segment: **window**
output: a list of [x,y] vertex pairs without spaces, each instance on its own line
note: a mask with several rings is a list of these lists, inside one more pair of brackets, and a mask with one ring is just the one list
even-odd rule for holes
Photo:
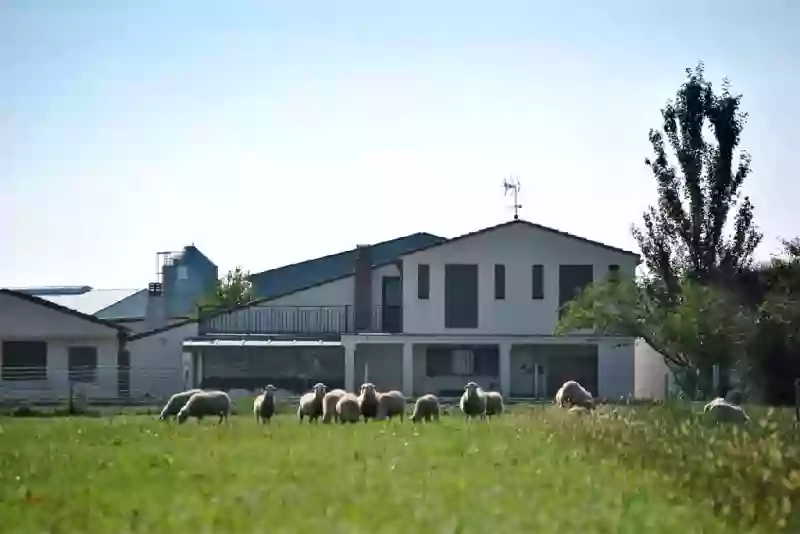
[[183,265],[181,265],[177,267],[177,279],[180,280],[184,280],[188,279],[188,270],[187,266]]
[[495,299],[500,300],[505,300],[505,266],[501,264],[496,264],[494,267],[494,289]]
[[429,299],[430,293],[430,267],[426,264],[419,264],[418,267],[417,283],[418,289],[418,299],[425,300]]
[[564,305],[578,296],[585,287],[593,282],[594,265],[559,265],[559,317],[563,317]]
[[88,346],[76,346],[68,348],[68,361],[69,377],[72,382],[82,382],[91,383],[96,381],[97,359],[97,351],[96,347]]
[[448,376],[486,376],[495,377],[499,375],[499,349],[495,346],[479,347],[471,346],[431,346],[426,349],[426,373],[427,377]]
[[2,341],[2,370],[1,377],[3,381],[47,380],[47,343],[40,341]]
[[531,295],[532,299],[540,300],[544,298],[544,286],[543,265],[532,265],[532,291]]
[[619,265],[615,264],[610,264],[609,266],[608,264],[609,278],[613,281],[615,281],[619,279]]

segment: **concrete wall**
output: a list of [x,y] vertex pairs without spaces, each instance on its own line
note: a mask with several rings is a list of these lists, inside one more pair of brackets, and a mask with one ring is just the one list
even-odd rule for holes
[[198,326],[195,322],[163,332],[164,333],[143,338],[130,342],[127,346],[130,353],[131,371],[131,397],[136,398],[147,396],[159,398],[166,397],[184,388],[184,367],[182,359],[183,343],[186,339],[197,335]]
[[635,393],[635,369],[634,342],[633,340],[623,343],[612,341],[601,341],[598,345],[598,368],[599,396],[614,399],[621,397],[626,397]]
[[[13,381],[0,381],[0,401],[11,400],[43,401],[67,398],[69,393],[68,350],[69,346],[93,346],[97,348],[97,360],[96,381],[82,387],[89,398],[115,398],[117,394],[117,331],[113,329],[5,294],[0,294],[0,341],[47,341],[47,377],[43,380]],[[3,362],[2,347],[0,342],[0,368]]]
[[356,389],[366,381],[374,383],[380,392],[393,389],[402,391],[402,344],[363,344],[356,347],[355,355],[355,383]]
[[[505,227],[472,237],[408,255],[403,258],[404,282],[403,288],[404,332],[423,334],[449,333],[522,334],[551,334],[558,321],[558,276],[560,264],[590,264],[594,266],[594,279],[598,280],[605,276],[611,263],[620,266],[620,277],[633,277],[637,259],[631,256],[519,224]],[[444,270],[447,263],[479,264],[479,325],[477,329],[444,329]],[[537,300],[531,299],[531,271],[534,264],[544,265],[545,299]],[[430,300],[420,300],[417,296],[417,268],[419,264],[430,264]],[[494,300],[494,264],[505,264],[506,300]]]
[[635,370],[635,394],[636,398],[665,399],[667,389],[673,382],[674,376],[664,361],[664,357],[642,339],[636,339],[635,346],[634,364]]

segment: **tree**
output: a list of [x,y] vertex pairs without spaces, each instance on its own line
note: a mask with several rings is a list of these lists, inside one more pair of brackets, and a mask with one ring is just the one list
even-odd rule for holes
[[[687,276],[705,284],[718,279],[732,276],[751,265],[753,252],[762,239],[753,222],[753,207],[748,196],[740,201],[742,184],[750,173],[751,156],[743,150],[736,154],[747,115],[740,111],[741,95],[731,95],[729,81],[723,80],[721,95],[716,95],[704,77],[703,63],[699,63],[695,70],[686,69],[687,79],[678,90],[675,101],[671,101],[662,109],[663,132],[651,130],[649,136],[656,158],[644,160],[655,176],[658,187],[658,203],[643,214],[644,228],[633,228],[632,232],[639,245],[646,266],[651,276],[648,290],[666,306],[680,294],[682,276]],[[733,210],[733,236],[725,236],[727,220]],[[674,152],[678,170],[668,161],[666,142]],[[715,142],[706,140],[703,129],[709,126]]]
[[239,265],[232,269],[222,278],[216,282],[214,290],[208,295],[201,299],[199,303],[200,307],[219,308],[223,309],[230,308],[249,302],[252,298],[252,284],[249,279],[250,275],[249,271],[243,270]]

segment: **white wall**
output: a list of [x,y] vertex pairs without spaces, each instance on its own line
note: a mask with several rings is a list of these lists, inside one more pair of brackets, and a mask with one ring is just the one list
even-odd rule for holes
[[666,363],[663,356],[642,339],[637,339],[635,343],[635,396],[638,398],[665,399],[667,387],[673,383],[673,375]]
[[[68,348],[72,346],[93,346],[97,348],[97,360],[96,382],[85,385],[84,389],[89,398],[113,398],[117,396],[117,330],[91,322],[5,294],[0,294],[0,341],[25,340],[47,341],[47,378],[43,380],[17,381],[0,381],[0,401],[9,399],[35,401],[65,399],[69,393]],[[0,342],[0,367],[3,361],[2,346]]]
[[621,343],[617,341],[605,340],[598,342],[598,396],[613,399],[634,395],[635,386],[634,340]]
[[[343,306],[350,306],[348,321],[352,321],[352,308],[354,301],[354,275],[314,287],[309,289],[261,303],[260,305],[247,308],[211,319],[208,324],[219,331],[242,331],[244,325],[256,325],[258,331],[268,328],[271,321],[270,315],[274,310],[283,308],[280,312],[284,318],[287,314],[302,313],[302,311],[291,309],[295,307],[323,308],[328,307],[332,315],[344,313]],[[382,277],[387,276],[399,276],[399,269],[394,265],[388,265],[372,270],[372,298],[373,310],[382,303]],[[318,331],[316,320],[318,310],[311,310],[310,316],[303,323],[307,330],[314,333]],[[346,323],[342,319],[342,328]]]
[[[571,239],[527,226],[523,223],[512,225],[409,255],[404,257],[404,282],[403,286],[404,328],[405,333],[433,334],[441,333],[530,334],[551,335],[558,321],[558,268],[560,264],[593,264],[595,281],[607,275],[609,264],[620,264],[620,277],[633,277],[637,261],[635,257]],[[444,270],[447,263],[479,264],[479,320],[477,329],[444,329]],[[430,300],[417,299],[417,272],[419,264],[430,264]],[[531,299],[531,269],[534,264],[544,265],[544,300]],[[505,264],[506,300],[494,300],[494,264]]]
[[190,323],[159,334],[139,339],[128,343],[127,347],[130,353],[131,369],[131,398],[141,399],[148,396],[160,399],[182,390],[184,385],[183,344],[184,340],[198,335],[198,324]]

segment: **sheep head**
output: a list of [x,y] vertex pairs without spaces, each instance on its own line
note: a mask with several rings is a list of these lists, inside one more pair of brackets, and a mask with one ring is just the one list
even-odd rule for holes
[[469,382],[465,385],[464,389],[466,393],[467,391],[468,397],[470,397],[476,394],[479,387],[477,383],[473,382]]
[[376,396],[376,388],[374,384],[370,382],[365,382],[360,387],[360,391],[361,395],[368,398],[372,398]]

